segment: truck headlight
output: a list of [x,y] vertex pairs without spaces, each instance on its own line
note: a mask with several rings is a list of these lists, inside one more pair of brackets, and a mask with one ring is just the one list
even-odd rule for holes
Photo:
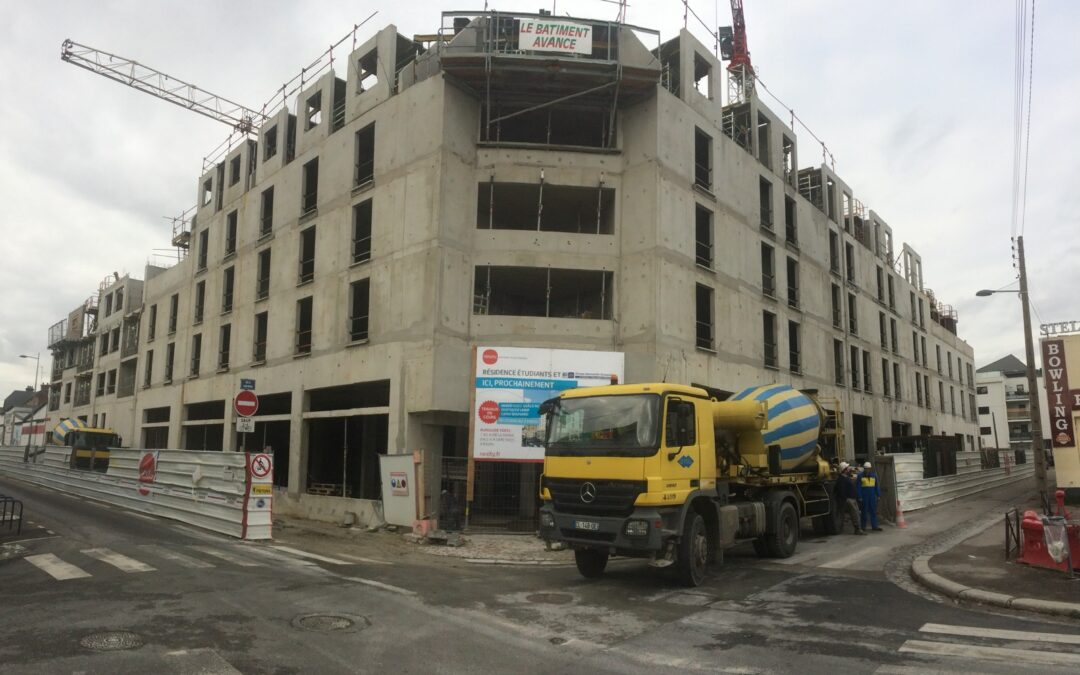
[[631,520],[626,523],[625,532],[627,536],[636,537],[647,536],[649,533],[649,522],[645,520]]
[[553,528],[555,525],[555,521],[553,516],[550,512],[542,511],[540,514],[540,523],[541,527],[546,528]]

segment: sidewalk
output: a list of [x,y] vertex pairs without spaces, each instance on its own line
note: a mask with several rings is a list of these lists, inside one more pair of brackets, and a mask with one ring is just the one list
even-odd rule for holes
[[[1004,551],[1004,515],[1000,514],[998,518],[988,520],[985,528],[944,552],[916,557],[911,566],[912,576],[924,586],[958,600],[971,601],[1006,608],[1017,609],[1080,619],[1080,577],[1071,578],[1062,573],[1005,560]],[[1021,508],[1021,512],[1035,506],[1032,502]]]

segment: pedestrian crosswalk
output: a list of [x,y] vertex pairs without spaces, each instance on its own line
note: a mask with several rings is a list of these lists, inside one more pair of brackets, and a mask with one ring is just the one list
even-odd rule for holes
[[977,662],[1003,663],[1018,669],[1052,668],[1075,669],[1080,668],[1080,634],[1012,630],[928,623],[919,628],[920,638],[907,640],[897,649],[900,653],[934,661],[938,666],[945,665],[959,672],[979,672]]
[[57,581],[66,581],[113,573],[129,575],[156,572],[164,567],[202,570],[219,567],[255,568],[260,567],[290,567],[316,573],[323,571],[311,559],[345,565],[356,564],[285,547],[274,547],[282,550],[271,550],[265,547],[237,545],[204,545],[170,546],[158,544],[141,544],[123,552],[104,547],[71,550],[60,553],[43,553],[24,556],[23,559],[47,577]]

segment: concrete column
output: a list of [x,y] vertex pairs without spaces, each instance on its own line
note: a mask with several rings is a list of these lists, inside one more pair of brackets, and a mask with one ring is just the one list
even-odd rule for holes
[[289,484],[286,492],[293,497],[297,497],[306,491],[306,483],[308,459],[308,448],[306,428],[302,414],[308,410],[309,404],[302,386],[298,386],[293,389],[291,396],[291,408],[292,412],[290,425],[289,456]]

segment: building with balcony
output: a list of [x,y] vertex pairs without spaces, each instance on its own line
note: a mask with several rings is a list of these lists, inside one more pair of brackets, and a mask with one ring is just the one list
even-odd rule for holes
[[[976,375],[976,402],[978,407],[979,431],[980,442],[983,447],[1020,450],[1030,450],[1032,441],[1031,414],[1026,365],[1014,355],[1008,355],[978,369]],[[1050,427],[1044,382],[1041,369],[1036,369],[1042,435],[1046,449],[1050,447],[1047,431]]]
[[[957,335],[957,315],[925,286],[919,253],[894,243],[893,230],[829,165],[798,167],[798,136],[757,98],[726,106],[719,95],[725,67],[687,30],[665,41],[657,31],[606,21],[565,19],[591,42],[524,48],[522,22],[551,20],[542,15],[448,12],[437,35],[418,43],[389,25],[311,82],[246,140],[197,178],[195,217],[172,238],[188,255],[170,269],[148,268],[140,299],[137,356],[125,350],[125,321],[101,314],[90,337],[97,345],[84,404],[61,403],[58,411],[91,416],[99,400],[127,408],[107,418],[134,445],[217,450],[272,449],[276,460],[277,508],[333,520],[350,511],[372,520],[380,494],[379,454],[423,451],[430,503],[464,472],[440,470],[468,457],[472,349],[480,344],[625,352],[628,381],[680,381],[732,392],[754,383],[776,382],[819,391],[841,432],[836,453],[848,458],[868,456],[878,437],[933,433],[961,436],[974,449],[976,426],[972,348]],[[477,462],[474,513],[533,514],[539,465]],[[253,435],[238,436],[231,402],[242,378],[255,380],[260,402]],[[70,350],[87,339],[63,338],[61,391],[80,380]],[[123,370],[135,367],[135,395],[127,399]]]

